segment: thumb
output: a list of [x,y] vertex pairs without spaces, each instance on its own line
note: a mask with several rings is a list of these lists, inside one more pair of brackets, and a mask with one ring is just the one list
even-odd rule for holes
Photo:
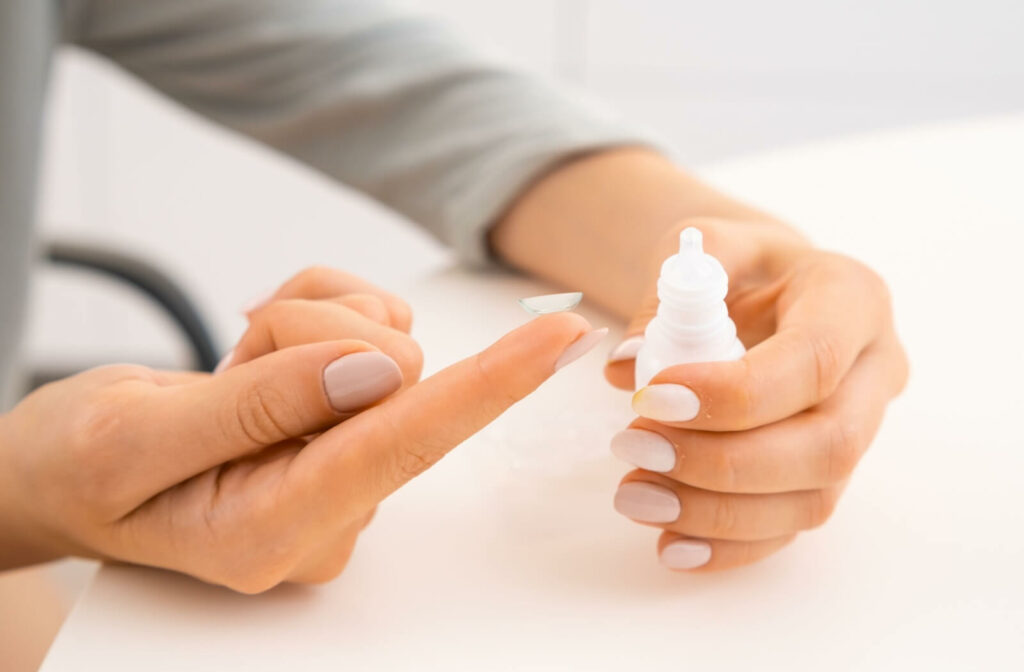
[[369,344],[359,340],[339,340],[290,347],[259,357],[224,372],[192,383],[167,386],[139,403],[150,407],[137,409],[137,417],[167,421],[138,423],[131,445],[135,446],[131,462],[139,472],[127,480],[151,495],[215,466],[288,439],[308,435],[335,424],[401,388],[401,371],[395,361]]
[[409,480],[434,464],[452,449],[501,415],[504,411],[536,389],[556,371],[593,348],[608,330],[593,330],[585,319],[571,312],[542,316],[511,332],[485,350],[447,368],[381,404],[328,431],[310,443],[297,459],[305,492],[338,493],[348,505],[367,510]]

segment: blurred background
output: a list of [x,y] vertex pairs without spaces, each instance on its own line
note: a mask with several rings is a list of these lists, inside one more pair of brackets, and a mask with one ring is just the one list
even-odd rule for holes
[[[799,0],[521,0],[496,4],[461,0],[421,0],[412,4],[457,24],[483,48],[591,94],[667,140],[681,163],[699,171],[739,156],[856,134],[953,119],[1004,114],[1024,109],[1024,4],[1018,0],[861,0],[854,2]],[[372,203],[244,139],[226,133],[167,102],[106,62],[69,48],[57,60],[52,82],[41,196],[41,229],[48,238],[96,241],[150,259],[177,278],[198,303],[224,349],[245,329],[241,307],[305,266],[321,263],[344,268],[396,290],[422,273],[451,263],[445,251],[419,231]],[[120,360],[174,368],[188,364],[187,349],[164,316],[138,295],[110,281],[72,271],[47,269],[35,284],[27,346],[29,366],[60,369]],[[88,564],[65,563],[63,576],[70,596],[80,584]]]
[[[1024,109],[1024,4],[1018,0],[860,0],[856,2],[817,2],[813,0],[521,0],[507,4],[462,0],[420,0],[412,4],[455,23],[484,48],[592,94],[668,140],[680,162],[697,169],[741,155],[857,133]],[[58,59],[53,77],[40,214],[45,235],[112,242],[115,247],[149,257],[181,280],[210,320],[224,348],[245,328],[239,308],[299,269],[316,262],[338,266],[393,286],[447,260],[444,251],[412,227],[321,177],[173,106],[106,62],[70,48]],[[184,345],[155,308],[122,286],[63,270],[46,272],[36,284],[28,354],[33,363],[59,369],[69,357],[76,363],[131,360],[170,366],[187,362]],[[388,235],[365,235],[369,227],[383,228]]]

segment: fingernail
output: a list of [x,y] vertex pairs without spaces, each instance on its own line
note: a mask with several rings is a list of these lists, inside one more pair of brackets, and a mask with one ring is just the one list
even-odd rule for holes
[[331,405],[336,410],[343,413],[359,410],[396,391],[402,386],[403,378],[399,366],[388,356],[380,352],[371,351],[350,354],[333,361],[324,369],[323,378],[324,388]]
[[556,361],[554,367],[556,371],[581,357],[594,348],[604,337],[608,332],[608,328],[606,327],[587,332],[579,337],[565,349]]
[[654,420],[665,422],[685,422],[693,419],[697,416],[700,409],[700,400],[690,388],[677,384],[655,384],[642,388],[635,393],[632,399],[632,409],[640,416]]
[[275,293],[275,290],[266,290],[244,304],[241,310],[242,314],[247,314],[260,308],[268,304]]
[[667,523],[677,520],[681,511],[681,505],[675,493],[665,487],[651,483],[636,481],[631,481],[619,486],[614,499],[614,507],[620,513],[634,520],[653,523]]
[[682,570],[693,569],[705,565],[711,558],[711,546],[706,542],[694,540],[678,540],[670,543],[663,548],[659,556],[661,562],[668,568]]
[[215,376],[228,368],[234,356],[234,349],[230,349],[218,363],[212,372]]
[[612,438],[610,446],[611,452],[620,459],[639,468],[662,473],[669,472],[674,468],[676,461],[676,454],[673,444],[661,435],[651,431],[630,428],[620,431]]
[[644,337],[641,335],[634,335],[623,340],[614,348],[610,351],[607,361],[612,362],[627,361],[625,360],[635,359],[641,347],[644,343]]

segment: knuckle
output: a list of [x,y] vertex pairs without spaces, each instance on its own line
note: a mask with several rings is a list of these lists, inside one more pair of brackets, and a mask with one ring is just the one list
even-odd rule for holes
[[812,361],[815,378],[815,388],[818,400],[824,399],[831,395],[839,385],[843,371],[843,357],[841,348],[833,336],[823,332],[812,332],[808,337],[808,345]]
[[392,318],[393,326],[398,329],[406,332],[410,330],[413,319],[413,313],[411,307],[403,300],[397,297],[389,296],[385,301]]
[[809,492],[806,496],[804,529],[811,529],[819,527],[829,520],[834,512],[838,499],[837,490],[830,488]]
[[259,446],[271,445],[301,432],[301,416],[287,396],[260,381],[246,383],[235,395],[233,404],[229,404],[224,422],[226,435],[233,439],[240,439],[248,443]]
[[905,349],[901,344],[897,343],[895,349],[896,353],[895,372],[896,372],[895,379],[894,393],[898,395],[905,389],[910,375],[910,362]]
[[890,294],[887,285],[882,277],[872,268],[860,261],[849,257],[845,257],[852,272],[856,274],[864,284],[871,294],[883,300],[887,300]]
[[756,426],[754,391],[758,384],[755,372],[746,358],[737,360],[735,364],[739,367],[739,372],[731,389],[729,404],[736,420],[737,429],[748,429]]
[[712,506],[711,531],[711,535],[706,535],[716,538],[731,538],[734,534],[737,526],[738,514],[736,502],[732,496],[726,495],[719,495],[714,498],[715,500]]
[[311,292],[329,283],[331,278],[339,272],[325,265],[312,265],[299,272],[292,280],[289,284],[294,283],[300,290],[304,294]]
[[257,535],[265,545],[260,550],[252,551],[252,535],[234,535],[221,546],[222,566],[219,573],[222,578],[219,582],[233,590],[247,594],[256,594],[265,592],[286,581],[296,565],[300,556],[296,545],[290,542],[283,542],[275,538],[279,535]]
[[527,396],[532,389],[528,383],[524,383],[516,379],[504,378],[500,373],[500,364],[491,350],[486,350],[474,356],[475,372],[477,379],[476,389],[487,391],[478,401],[485,414],[489,416],[500,414],[501,410],[517,403]]
[[435,432],[417,435],[411,434],[408,428],[390,413],[385,412],[382,416],[382,421],[387,423],[389,430],[389,437],[387,443],[395,447],[386,461],[384,470],[380,476],[386,491],[401,485],[421,474],[436,462],[446,451],[446,444],[443,436]]
[[390,326],[390,316],[385,302],[379,297],[371,294],[359,293],[347,295],[341,299],[342,304],[347,306],[355,310],[371,320],[377,322],[386,326]]
[[230,589],[240,593],[252,595],[263,593],[275,587],[284,581],[286,577],[286,573],[274,567],[269,566],[248,568],[241,571],[235,572],[222,583]]
[[432,465],[433,461],[427,456],[436,453],[435,449],[426,447],[420,442],[406,442],[402,449],[396,452],[393,465],[393,472],[399,483],[407,482],[420,475]]
[[301,575],[288,579],[303,583],[312,584],[322,584],[330,582],[339,576],[347,566],[355,547],[356,539],[356,534],[352,533],[343,538],[328,555],[309,570],[303,571]]
[[122,497],[121,460],[116,450],[124,431],[122,404],[113,402],[107,394],[92,394],[80,403],[73,413],[68,439],[66,468],[70,476],[68,480],[70,490],[69,495],[80,502],[85,510],[90,511],[101,518],[116,517],[122,513]]
[[734,492],[740,479],[739,468],[734,451],[728,450],[708,451],[712,470],[707,488],[722,492]]
[[862,438],[859,430],[854,423],[846,423],[836,419],[825,419],[824,423],[826,432],[824,456],[825,456],[824,475],[827,483],[832,484],[837,483],[848,478],[856,466],[861,455]]
[[285,299],[269,303],[250,313],[248,317],[249,328],[240,341],[245,341],[247,336],[254,333],[261,335],[261,337],[268,336],[272,339],[273,326],[282,320],[283,315],[290,311],[296,300],[290,299]]
[[411,383],[418,380],[422,371],[423,363],[423,352],[421,346],[412,338],[404,334],[393,342],[391,355],[402,371],[407,383]]

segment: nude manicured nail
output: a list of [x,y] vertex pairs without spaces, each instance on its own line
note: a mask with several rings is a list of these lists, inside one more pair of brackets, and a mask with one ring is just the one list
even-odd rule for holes
[[677,496],[669,489],[656,484],[638,481],[632,481],[620,485],[614,499],[614,507],[620,513],[634,520],[653,523],[667,523],[677,520],[681,511],[681,505]]
[[696,568],[707,564],[711,557],[711,548],[708,543],[696,540],[680,540],[669,543],[664,547],[659,555],[661,563],[671,569],[687,570]]
[[676,454],[673,444],[663,436],[655,432],[631,428],[620,431],[612,438],[610,446],[612,453],[620,459],[637,467],[651,471],[664,473],[672,470],[676,462]]
[[234,356],[234,349],[230,349],[218,363],[212,372],[213,375],[219,374],[228,368]]
[[644,343],[644,337],[641,335],[634,335],[623,340],[614,348],[610,351],[607,361],[612,362],[627,361],[625,360],[635,359],[641,347]]
[[642,388],[634,394],[632,401],[632,409],[640,416],[661,422],[684,422],[694,419],[698,415],[700,408],[700,400],[692,390],[684,385],[674,384],[655,384]]
[[555,370],[558,370],[581,357],[594,348],[604,337],[608,332],[608,328],[600,328],[585,333],[579,337],[564,350],[555,363]]
[[401,387],[403,380],[400,368],[390,357],[380,352],[371,351],[350,354],[333,361],[324,369],[323,378],[324,389],[332,407],[339,412],[350,412],[362,409],[396,391]]

